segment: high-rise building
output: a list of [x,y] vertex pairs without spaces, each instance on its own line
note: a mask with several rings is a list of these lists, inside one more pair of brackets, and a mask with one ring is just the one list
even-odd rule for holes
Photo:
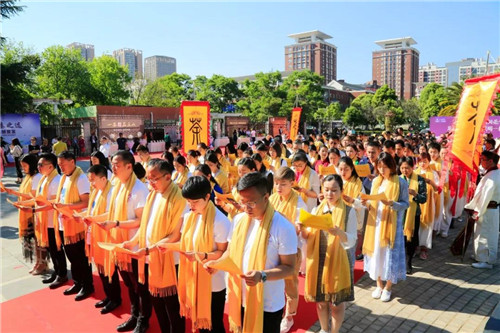
[[135,78],[136,75],[143,76],[142,50],[138,50],[123,48],[125,49],[121,49],[113,51],[113,57],[118,61],[120,65],[128,66],[128,70],[130,78]]
[[378,45],[382,47],[382,50],[373,51],[372,56],[372,79],[377,81],[380,86],[387,84],[390,88],[394,89],[397,95],[401,99],[409,99],[415,96],[415,85],[418,81],[419,65],[419,51],[412,47],[417,42],[411,37],[400,38],[378,41],[374,42]]
[[94,57],[95,54],[94,49],[94,45],[88,44],[84,44],[76,42],[67,45],[67,48],[70,48],[79,49],[81,53],[83,59],[87,61],[92,61]]
[[315,29],[314,31],[303,32],[289,35],[288,37],[295,39],[295,44],[285,46],[285,71],[295,71],[308,69],[324,77],[326,84],[336,79],[337,69],[337,46],[324,41],[333,37]]
[[152,56],[144,59],[144,75],[145,79],[153,81],[159,78],[176,72],[176,59],[171,57],[165,56]]
[[429,83],[435,83],[439,84],[443,86],[447,86],[447,80],[448,76],[447,73],[448,71],[446,67],[439,67],[433,63],[429,63],[419,67],[419,77],[418,82]]
[[471,77],[474,77],[486,75],[486,71],[488,74],[492,74],[496,71],[500,70],[500,56],[496,61],[491,59],[489,60],[488,65],[488,72],[486,69],[487,64],[485,60],[481,59],[475,59],[469,64],[461,64],[459,67],[459,82],[463,81]]

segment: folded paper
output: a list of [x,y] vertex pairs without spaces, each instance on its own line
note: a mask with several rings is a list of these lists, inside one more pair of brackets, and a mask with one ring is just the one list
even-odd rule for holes
[[334,165],[329,166],[325,166],[321,165],[319,167],[319,175],[324,176],[332,174],[337,174],[336,170]]
[[387,198],[385,192],[383,192],[381,193],[372,195],[368,194],[360,193],[360,199],[363,200],[374,200],[376,201],[387,200]]
[[366,177],[371,174],[370,168],[368,164],[362,164],[358,165],[355,165],[355,170],[359,177]]
[[332,218],[332,214],[320,215],[314,215],[302,209],[301,208],[299,216],[299,221],[306,227],[308,227],[323,230],[327,230],[333,227]]
[[228,257],[209,266],[210,267],[214,269],[225,271],[231,274],[237,275],[239,276],[244,275],[244,274],[240,268],[236,265],[232,259],[228,256]]

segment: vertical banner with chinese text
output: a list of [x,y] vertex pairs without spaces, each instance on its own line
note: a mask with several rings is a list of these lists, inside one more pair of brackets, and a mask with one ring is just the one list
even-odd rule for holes
[[199,143],[204,143],[209,145],[209,132],[210,110],[209,102],[203,101],[183,101],[181,104],[181,130],[183,151],[186,153],[191,149],[196,150]]
[[300,118],[302,110],[302,108],[298,107],[294,108],[293,107],[292,113],[290,127],[290,139],[294,141],[296,137],[299,129]]
[[485,124],[487,123],[496,94],[499,89],[500,78],[500,74],[490,75],[466,80],[457,112],[456,111],[455,122],[451,147],[451,152],[453,159],[457,161],[467,169],[473,175],[477,174]]

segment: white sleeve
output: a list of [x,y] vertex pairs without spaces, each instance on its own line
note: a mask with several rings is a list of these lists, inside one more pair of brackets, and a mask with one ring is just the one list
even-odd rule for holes
[[227,240],[231,225],[230,221],[228,220],[226,216],[219,212],[216,213],[216,218],[214,222],[214,239],[216,243],[227,243]]
[[286,218],[281,218],[279,227],[278,236],[279,245],[278,248],[278,255],[291,255],[297,253],[297,236],[296,231],[293,225],[284,219]]
[[36,191],[37,188],[42,177],[41,174],[37,173],[34,177],[33,175],[32,185],[31,189],[32,191]]
[[234,217],[232,222],[230,228],[227,238],[227,241],[230,242],[235,228],[239,222],[243,215],[243,213],[240,213]]
[[[59,177],[55,177],[52,181],[49,186],[47,199],[49,199],[49,200],[57,195],[57,192],[61,178]],[[45,186],[47,186],[46,184]]]
[[90,184],[87,178],[83,173],[79,178],[77,182],[77,185],[80,196],[82,194],[86,194],[90,193]]
[[112,188],[110,188],[109,192],[108,190],[106,205],[106,212],[109,212],[109,210],[111,202],[112,192]]
[[311,189],[316,193],[319,194],[320,192],[320,182],[319,177],[316,172],[311,169],[311,173],[310,178]]
[[346,229],[347,241],[341,243],[344,249],[348,249],[353,247],[356,243],[357,237],[357,219],[356,210],[352,209],[351,209],[349,213]]
[[142,185],[144,186],[139,187],[136,193],[132,194],[136,196],[136,200],[135,201],[136,203],[134,207],[133,206],[134,210],[137,209],[142,208],[145,206],[149,192],[147,188],[143,183]]

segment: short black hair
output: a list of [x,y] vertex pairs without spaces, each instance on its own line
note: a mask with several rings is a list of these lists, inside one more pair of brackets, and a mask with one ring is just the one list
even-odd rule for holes
[[367,147],[374,147],[380,150],[381,148],[381,146],[379,142],[375,140],[368,140]]
[[207,194],[211,193],[212,189],[211,185],[208,179],[202,176],[192,176],[194,177],[189,177],[185,183],[182,188],[182,196],[187,199],[194,200],[202,199],[206,198]]
[[133,155],[130,151],[126,150],[119,150],[113,154],[112,158],[116,157],[120,157],[120,158],[124,163],[125,164],[130,164],[134,165],[135,163],[135,159]]
[[149,153],[149,150],[147,146],[145,145],[139,145],[138,147],[137,145],[136,152],[144,152]]
[[384,152],[379,155],[376,165],[377,165],[377,168],[380,163],[383,163],[390,169],[391,173],[390,175],[392,176],[396,174],[397,174],[397,168],[395,160],[392,156],[391,154]]
[[336,174],[331,174],[326,176],[325,176],[322,181],[322,184],[326,183],[324,182],[334,181],[338,184],[341,191],[343,191],[343,182],[341,176]]
[[185,157],[181,155],[177,155],[174,160],[176,162],[180,164],[185,167],[186,165],[186,161]]
[[238,150],[245,151],[249,147],[247,143],[245,142],[241,142],[237,147]]
[[268,151],[268,147],[263,143],[262,143],[258,145],[257,144],[256,150],[259,151],[267,152]]
[[386,140],[383,145],[386,149],[395,149],[395,145],[394,141],[389,139],[390,140]]
[[20,161],[29,165],[29,175],[32,176],[38,173],[38,164],[37,166],[38,160],[38,156],[35,154],[26,154],[21,157]]
[[140,179],[144,178],[146,175],[146,171],[142,165],[142,164],[138,162],[133,165],[133,171],[137,178]]
[[247,174],[240,178],[237,184],[237,188],[238,192],[246,190],[250,188],[255,187],[259,193],[263,196],[268,192],[268,182],[266,178],[259,172],[251,172]]
[[409,166],[413,168],[414,166],[414,160],[413,158],[408,156],[403,156],[405,157],[400,158],[399,163],[399,167],[401,167],[403,163],[407,163]]
[[169,163],[173,165],[174,159],[174,157],[172,153],[168,151],[166,151],[162,154],[162,158],[169,162]]
[[401,145],[399,146],[404,147],[405,143],[403,140],[396,140],[395,143],[395,145]]
[[486,151],[486,150],[482,152],[481,155],[485,157],[489,160],[491,160],[493,161],[495,165],[497,165],[499,161],[499,155],[491,151]]
[[239,160],[238,165],[243,165],[247,167],[248,169],[252,170],[256,170],[257,168],[255,163],[253,159],[249,157],[246,157]]
[[39,155],[39,159],[43,159],[42,158],[48,161],[52,164],[55,169],[57,165],[57,158],[55,154],[51,153],[43,153]]
[[431,142],[430,144],[429,142],[428,149],[436,149],[439,153],[441,150],[441,145],[439,143],[435,142]]
[[202,142],[198,144],[199,147],[205,150],[208,150],[208,146],[203,142]]
[[108,169],[104,166],[100,164],[96,165],[94,165],[90,167],[87,171],[87,173],[92,173],[99,177],[106,177],[107,179],[107,173]]
[[200,152],[199,152],[196,150],[191,149],[191,151],[190,149],[187,153],[188,156],[194,157],[192,158],[196,158],[200,156],[201,156]]
[[74,154],[74,153],[67,151],[62,151],[57,157],[57,158],[61,158],[67,160],[72,160],[76,162],[76,158]]
[[172,174],[174,170],[174,166],[167,161],[162,159],[155,158],[153,159],[152,159],[148,162],[147,167],[159,168],[158,169],[159,171],[163,173],[167,173]]

